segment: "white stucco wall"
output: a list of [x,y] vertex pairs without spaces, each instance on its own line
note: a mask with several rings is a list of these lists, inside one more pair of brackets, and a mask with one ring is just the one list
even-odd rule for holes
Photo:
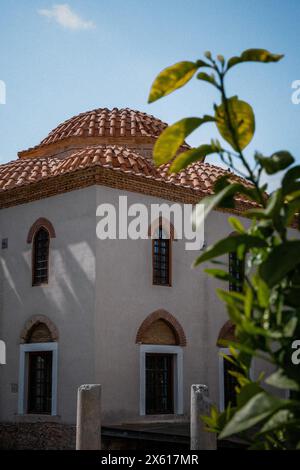
[[[94,349],[94,331],[93,327],[95,308],[95,229],[95,186],[0,211],[0,238],[8,238],[8,249],[1,251],[1,259],[0,336],[7,344],[7,364],[0,369],[0,421],[14,420],[17,410],[18,393],[11,393],[11,384],[18,384],[20,333],[26,321],[33,315],[46,315],[54,322],[59,331],[58,354],[58,413],[67,422],[74,422],[76,406],[76,389],[78,385],[90,381],[94,373],[93,353]],[[26,241],[28,232],[32,224],[41,216],[51,220],[56,232],[56,237],[50,240],[50,276],[48,285],[44,287],[38,286],[32,287],[31,266],[31,246]]]
[[[17,417],[18,394],[11,391],[11,384],[18,384],[20,333],[26,321],[33,315],[42,314],[48,316],[55,324],[59,330],[58,353],[58,391],[57,410],[62,422],[75,424],[77,387],[84,383],[101,383],[103,387],[103,423],[131,421],[139,418],[140,393],[139,374],[139,346],[135,341],[138,328],[148,315],[158,309],[164,309],[173,314],[183,327],[187,340],[187,346],[183,348],[183,399],[184,413],[189,414],[190,387],[194,383],[208,384],[212,399],[218,403],[219,362],[216,341],[220,330],[227,318],[224,307],[215,294],[215,287],[224,285],[203,274],[203,266],[193,271],[191,265],[198,252],[185,250],[184,239],[172,242],[172,287],[152,286],[152,244],[150,240],[97,240],[96,235],[96,207],[101,203],[117,203],[119,195],[128,195],[128,203],[138,203],[165,202],[152,197],[105,187],[95,186],[0,211],[0,238],[8,238],[8,249],[1,251],[0,320],[0,336],[7,344],[7,366],[0,366],[0,421],[14,421]],[[26,241],[29,228],[40,216],[49,219],[55,228],[56,238],[51,238],[50,251],[50,283],[44,287],[31,287],[31,247]],[[208,246],[232,231],[227,221],[228,214],[213,212],[205,223],[205,241]]]
[[[216,342],[220,330],[227,318],[224,307],[215,294],[215,287],[223,285],[203,274],[203,267],[192,270],[191,265],[197,255],[197,251],[185,251],[185,240],[179,240],[172,243],[172,287],[156,286],[152,284],[152,240],[123,240],[119,241],[96,241],[96,273],[97,285],[96,298],[95,353],[96,363],[95,370],[97,379],[103,386],[104,421],[110,422],[136,419],[139,414],[139,345],[135,344],[137,330],[145,318],[157,309],[164,309],[176,317],[184,329],[188,342],[183,352],[184,414],[188,414],[190,406],[189,398],[191,384],[196,383],[208,384],[213,398],[218,403],[218,350]],[[232,231],[227,221],[227,214],[215,212],[210,215],[205,226],[205,241],[208,246]],[[109,188],[97,187],[97,203],[113,202],[117,205],[119,195],[128,195],[128,204],[144,202],[149,208],[151,203],[165,202],[152,197],[123,191],[119,192]]]

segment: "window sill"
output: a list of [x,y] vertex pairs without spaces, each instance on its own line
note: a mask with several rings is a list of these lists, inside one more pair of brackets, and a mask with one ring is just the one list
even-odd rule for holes
[[153,283],[151,284],[155,287],[172,287],[172,284],[163,284]]
[[172,423],[177,422],[179,423],[188,421],[188,419],[186,415],[182,414],[162,414],[152,415],[149,414],[145,415],[140,415],[138,419],[134,422],[141,423],[155,423],[164,422],[162,423],[168,422]]
[[38,422],[60,422],[61,420],[61,416],[57,415],[43,414],[37,414],[29,413],[31,414],[25,413],[27,414],[16,414],[16,421],[19,422],[33,423]]

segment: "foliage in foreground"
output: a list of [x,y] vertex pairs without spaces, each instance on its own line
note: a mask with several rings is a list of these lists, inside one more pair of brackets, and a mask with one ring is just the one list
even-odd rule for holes
[[[162,71],[155,80],[150,91],[149,102],[153,102],[183,86],[197,73],[196,78],[214,87],[220,94],[220,102],[214,105],[212,115],[184,118],[167,128],[157,141],[154,150],[154,159],[157,165],[171,161],[170,172],[177,172],[196,161],[203,161],[207,155],[215,154],[235,172],[247,179],[251,184],[246,187],[238,182],[233,182],[229,175],[221,178],[216,182],[213,195],[200,201],[205,204],[205,217],[215,207],[235,208],[237,194],[243,195],[256,203],[256,207],[246,213],[252,220],[249,230],[235,217],[230,217],[229,221],[237,235],[225,238],[207,249],[195,262],[195,267],[207,261],[217,263],[217,268],[205,270],[208,274],[226,282],[231,278],[224,263],[216,258],[235,251],[239,259],[245,262],[245,275],[239,292],[217,289],[217,295],[225,302],[230,320],[234,323],[237,341],[223,344],[230,347],[231,356],[227,358],[240,368],[230,372],[237,380],[237,404],[221,413],[214,406],[210,416],[202,417],[209,430],[217,433],[220,439],[238,435],[248,442],[250,448],[263,449],[300,449],[300,365],[295,364],[300,355],[297,351],[300,345],[300,241],[290,237],[289,226],[299,221],[300,197],[300,166],[289,167],[295,162],[289,151],[281,150],[266,156],[257,151],[251,160],[243,151],[252,140],[255,130],[255,116],[251,106],[236,96],[226,96],[225,79],[232,68],[245,62],[277,62],[284,56],[261,49],[250,49],[227,61],[220,54],[215,60],[208,51],[203,60],[180,62]],[[217,139],[180,153],[183,142],[194,130],[207,123],[214,123],[226,146],[225,148]],[[273,365],[275,371],[267,377],[262,373],[254,382],[250,375],[250,368],[254,358],[259,358]],[[261,183],[262,173],[272,175],[285,169],[281,187],[266,198],[267,185]],[[274,386],[274,393],[264,391],[264,383]],[[279,398],[278,392],[289,391],[287,399]]]

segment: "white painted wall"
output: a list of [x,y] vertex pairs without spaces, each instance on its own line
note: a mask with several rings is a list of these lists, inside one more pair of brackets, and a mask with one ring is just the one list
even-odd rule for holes
[[[65,422],[74,422],[76,407],[76,389],[81,383],[89,382],[94,375],[93,353],[94,349],[95,277],[95,187],[72,192],[0,211],[0,238],[8,237],[8,249],[0,250],[1,258],[0,336],[7,344],[7,365],[0,368],[0,421],[13,421],[17,412],[18,394],[11,392],[11,384],[18,384],[19,364],[19,346],[21,330],[28,319],[33,315],[43,314],[49,317],[57,326],[59,335],[58,392],[57,410]],[[31,225],[40,217],[45,217],[50,220],[55,228],[56,237],[50,240],[50,275],[49,284],[43,287],[31,285],[31,245],[27,244],[27,235]]]
[[[121,420],[132,420],[138,418],[140,401],[139,366],[140,346],[135,343],[136,333],[143,320],[151,313],[160,308],[167,310],[181,323],[187,338],[187,345],[183,350],[183,381],[184,385],[183,400],[184,413],[188,415],[190,406],[189,397],[191,384],[196,383],[208,384],[213,400],[218,401],[218,350],[216,342],[219,331],[227,318],[224,307],[215,294],[215,287],[222,284],[204,275],[202,267],[192,271],[191,266],[197,254],[195,251],[185,251],[185,240],[174,241],[172,245],[172,287],[152,286],[152,246],[150,240],[125,240],[119,241],[103,240],[96,243],[96,271],[97,287],[96,294],[95,357],[96,361],[95,368],[96,378],[103,386],[104,422],[117,422]],[[227,221],[227,215],[219,212],[214,212],[207,220],[205,228],[205,238],[208,246],[232,231]],[[119,194],[128,195],[128,204],[142,202],[148,205],[159,202],[157,198],[124,191],[119,192],[109,188],[97,187],[97,204],[105,202],[117,203]]]
[[[101,203],[117,203],[118,195],[127,195],[130,203],[143,202],[148,205],[152,202],[164,202],[151,197],[105,187],[95,186],[0,211],[0,238],[8,238],[8,249],[1,250],[0,319],[0,336],[7,344],[7,365],[0,368],[0,421],[13,421],[17,418],[18,394],[11,392],[11,384],[18,384],[20,332],[31,315],[42,314],[47,316],[57,325],[59,336],[57,412],[62,422],[74,423],[76,414],[76,394],[78,386],[85,383],[101,383],[103,387],[103,423],[122,422],[139,418],[140,392],[140,346],[135,343],[136,333],[143,320],[151,313],[160,308],[167,310],[181,323],[187,338],[187,345],[183,350],[183,412],[188,415],[191,383],[208,384],[212,399],[218,403],[219,362],[216,342],[219,331],[227,319],[224,307],[215,294],[215,287],[223,284],[205,276],[202,266],[195,271],[190,268],[197,253],[185,251],[183,240],[174,241],[172,249],[172,287],[152,286],[152,246],[150,240],[96,240],[96,206]],[[56,230],[56,238],[50,240],[50,276],[49,285],[45,287],[31,287],[31,247],[26,241],[29,228],[41,216],[50,220]],[[227,222],[227,213],[213,212],[205,223],[205,240],[208,246],[232,231]]]

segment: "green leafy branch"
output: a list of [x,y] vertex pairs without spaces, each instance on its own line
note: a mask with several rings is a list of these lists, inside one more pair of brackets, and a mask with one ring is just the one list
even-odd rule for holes
[[[180,62],[162,71],[155,79],[149,95],[149,102],[156,101],[183,86],[196,75],[197,79],[214,87],[220,94],[220,103],[213,106],[214,112],[210,115],[184,118],[167,128],[159,137],[154,147],[154,161],[158,166],[171,160],[170,171],[177,172],[196,161],[203,161],[208,155],[217,154],[222,162],[246,179],[248,183],[235,179],[230,173],[222,177],[215,183],[214,194],[201,200],[205,207],[204,218],[216,207],[235,208],[237,194],[255,202],[256,207],[245,212],[253,221],[247,230],[239,219],[230,216],[229,221],[237,236],[228,236],[210,247],[195,260],[194,266],[209,262],[220,263],[219,258],[235,251],[239,260],[246,261],[245,277],[239,286],[239,292],[218,289],[217,294],[226,305],[229,317],[235,328],[236,341],[224,343],[231,349],[231,357],[225,358],[239,367],[229,373],[236,378],[237,404],[220,413],[216,407],[212,408],[211,415],[203,418],[208,430],[218,433],[219,438],[227,438],[237,433],[253,448],[273,449],[300,448],[300,370],[291,360],[293,340],[300,338],[300,241],[289,232],[289,227],[299,221],[300,199],[300,166],[289,167],[295,162],[293,157],[287,150],[280,150],[268,156],[255,152],[253,167],[244,151],[255,134],[255,116],[251,105],[235,96],[227,97],[225,85],[228,73],[233,67],[246,62],[270,63],[279,61],[284,56],[261,49],[248,49],[239,56],[234,56],[227,61],[219,54],[215,60],[209,51],[205,53],[203,60]],[[195,148],[186,148],[185,139],[199,127],[208,123],[214,124],[221,136],[230,147],[225,149],[217,139]],[[267,198],[266,192],[267,186],[261,184],[262,173],[272,175],[287,169],[282,181],[281,186]],[[267,376],[263,372],[256,381],[251,380],[250,368],[255,357],[273,366],[273,372]],[[206,274],[224,282],[232,282],[232,277],[226,270],[218,268],[205,268]],[[280,398],[277,392],[266,392],[265,383],[280,391],[289,390],[293,398]]]

